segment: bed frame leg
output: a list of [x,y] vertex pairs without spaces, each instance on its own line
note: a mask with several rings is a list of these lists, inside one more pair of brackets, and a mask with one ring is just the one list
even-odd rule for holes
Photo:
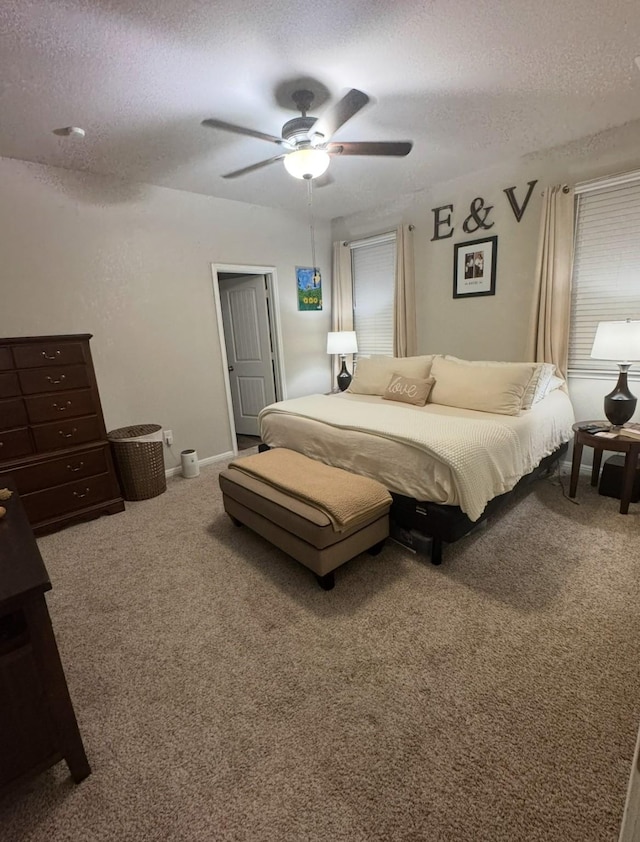
[[430,560],[433,565],[440,565],[442,562],[442,540],[434,537],[432,540]]
[[335,576],[334,571],[332,571],[322,576],[315,574],[317,579],[318,583],[322,589],[327,591],[333,589],[335,585]]
[[234,526],[238,527],[242,527],[243,525],[241,521],[240,521],[232,515],[228,513],[227,513]]

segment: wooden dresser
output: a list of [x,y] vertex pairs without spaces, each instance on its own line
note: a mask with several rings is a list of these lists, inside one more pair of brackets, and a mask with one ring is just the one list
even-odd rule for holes
[[75,782],[83,780],[91,772],[81,738],[52,627],[45,596],[52,586],[18,494],[3,503],[6,508],[6,516],[0,519],[0,791],[64,759]]
[[90,335],[71,335],[0,339],[0,488],[8,475],[12,476],[36,535],[103,514],[122,511],[124,507],[110,452],[89,345]]

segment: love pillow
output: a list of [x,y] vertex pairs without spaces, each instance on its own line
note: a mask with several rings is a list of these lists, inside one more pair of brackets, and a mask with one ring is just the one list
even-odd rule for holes
[[435,382],[435,378],[431,376],[425,379],[421,379],[406,377],[398,373],[394,373],[383,395],[383,399],[398,401],[418,406],[425,406],[432,388]]

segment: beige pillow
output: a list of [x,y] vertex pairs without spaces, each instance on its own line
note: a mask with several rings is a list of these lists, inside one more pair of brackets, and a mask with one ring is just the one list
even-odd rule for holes
[[383,395],[383,399],[391,400],[411,404],[417,406],[425,406],[435,380],[432,376],[425,379],[410,378],[398,373],[394,373]]
[[431,394],[431,403],[508,415],[518,415],[522,408],[525,394],[533,379],[537,382],[537,363],[513,363],[471,362],[448,357],[436,357],[432,367],[432,373],[436,381]]
[[371,395],[383,395],[392,376],[397,373],[409,378],[426,379],[429,375],[434,355],[419,356],[400,358],[381,356],[364,357],[358,358],[354,376],[348,389],[349,393]]
[[546,395],[551,378],[555,371],[555,365],[546,363],[518,363],[498,361],[472,361],[462,360],[450,355],[446,355],[445,359],[452,360],[474,366],[496,366],[511,367],[525,365],[535,366],[534,376],[532,377],[526,390],[522,401],[521,410],[529,409]]

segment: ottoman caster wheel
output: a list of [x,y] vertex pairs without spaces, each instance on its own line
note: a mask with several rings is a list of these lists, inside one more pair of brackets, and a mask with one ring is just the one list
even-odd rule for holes
[[333,571],[322,576],[315,574],[317,579],[318,583],[323,590],[328,591],[334,588],[335,584],[335,576]]
[[367,551],[367,553],[372,556],[377,556],[382,550],[384,546],[385,541],[381,541],[371,547]]

